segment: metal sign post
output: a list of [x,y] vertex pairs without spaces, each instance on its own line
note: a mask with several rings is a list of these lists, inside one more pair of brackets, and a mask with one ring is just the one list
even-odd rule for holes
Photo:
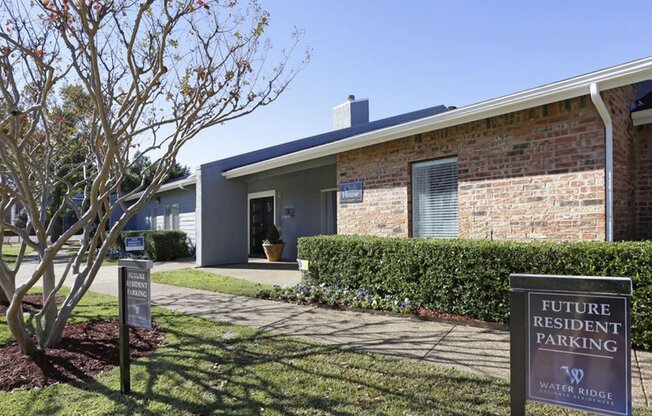
[[510,347],[511,415],[524,415],[526,400],[609,415],[631,416],[631,357],[630,316],[632,285],[630,278],[524,275],[512,274],[510,278]]
[[150,271],[153,266],[152,262],[148,260],[142,260],[120,259],[119,264],[119,348],[120,378],[121,393],[126,394],[131,394],[130,377],[129,344],[129,326],[151,329],[151,300]]

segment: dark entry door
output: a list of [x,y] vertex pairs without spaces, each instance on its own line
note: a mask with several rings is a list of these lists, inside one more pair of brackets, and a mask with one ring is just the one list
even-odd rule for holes
[[263,198],[250,199],[250,240],[249,254],[255,256],[262,256],[264,253],[262,246],[264,240],[266,239],[268,230],[274,223],[274,197],[265,197]]

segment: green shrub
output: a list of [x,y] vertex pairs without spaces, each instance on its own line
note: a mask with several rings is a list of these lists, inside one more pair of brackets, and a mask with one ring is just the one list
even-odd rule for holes
[[272,225],[268,230],[267,236],[265,240],[264,239],[264,244],[282,244],[285,242],[281,239],[280,234],[278,228],[274,225]]
[[124,237],[140,236],[144,236],[145,244],[145,251],[148,257],[154,261],[162,261],[191,256],[192,252],[189,246],[186,233],[182,231],[175,231],[168,230],[164,231],[123,231],[117,241],[118,246],[121,250],[125,250]]
[[619,242],[541,243],[497,242],[481,240],[442,240],[387,238],[351,236],[318,236],[299,238],[298,250],[299,258],[309,260],[309,283],[368,289],[376,293],[408,298],[416,304],[431,309],[489,321],[507,323],[509,316],[509,274],[514,273],[632,277],[634,291],[632,302],[632,338],[634,346],[652,350],[652,242]]

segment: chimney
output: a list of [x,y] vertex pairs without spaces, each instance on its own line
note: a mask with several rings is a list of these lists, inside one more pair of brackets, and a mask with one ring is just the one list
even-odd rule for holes
[[349,95],[346,102],[337,106],[332,108],[333,129],[337,130],[368,123],[369,121],[369,99],[356,100],[354,95]]

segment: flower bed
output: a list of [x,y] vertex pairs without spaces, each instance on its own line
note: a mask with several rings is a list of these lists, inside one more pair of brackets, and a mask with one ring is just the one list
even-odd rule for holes
[[263,289],[256,295],[258,298],[302,304],[322,305],[340,309],[358,309],[364,311],[377,311],[381,313],[393,313],[411,315],[418,319],[433,320],[500,330],[508,330],[507,325],[488,322],[472,318],[429,309],[414,303],[407,298],[403,299],[390,295],[381,295],[362,288],[355,289],[341,288],[337,286],[300,284],[286,289],[275,285],[272,289]]
[[262,290],[257,296],[261,298],[275,300],[308,304],[318,304],[336,307],[368,309],[375,310],[388,311],[406,314],[413,313],[415,310],[409,299],[401,299],[396,296],[388,295],[379,295],[363,288],[354,289],[346,288],[342,288],[336,286],[301,284],[293,287],[283,288],[276,286],[272,289]]
[[333,286],[300,284],[300,285],[284,288],[276,286],[271,289],[262,290],[257,296],[264,299],[279,300],[287,302],[292,302],[308,304],[314,303],[336,307],[367,309],[400,313],[411,313],[415,311],[409,299],[400,299],[396,296],[386,295],[382,296],[362,288],[354,289],[346,288],[342,288],[336,285]]

